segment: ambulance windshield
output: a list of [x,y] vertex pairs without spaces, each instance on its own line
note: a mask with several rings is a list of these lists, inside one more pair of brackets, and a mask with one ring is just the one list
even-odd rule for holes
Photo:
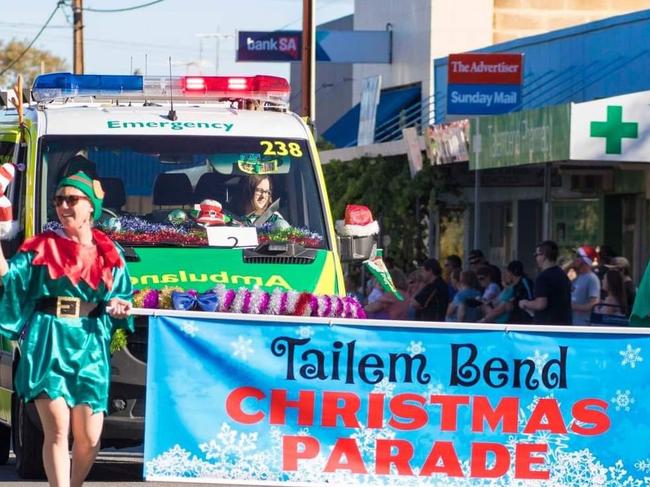
[[51,204],[57,181],[71,169],[68,163],[75,155],[82,155],[93,163],[90,167],[102,183],[105,192],[104,211],[97,225],[120,243],[131,246],[203,246],[208,245],[206,227],[255,227],[260,243],[268,240],[289,241],[313,248],[328,248],[322,200],[307,144],[305,140],[277,139],[267,140],[255,137],[130,136],[94,136],[45,136],[42,142],[43,190],[41,223],[45,226],[56,226],[56,215]]

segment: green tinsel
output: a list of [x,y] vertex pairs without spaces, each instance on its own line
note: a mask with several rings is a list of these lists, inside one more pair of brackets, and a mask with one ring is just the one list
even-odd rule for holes
[[127,344],[127,335],[124,329],[117,329],[112,336],[110,345],[109,349],[111,354],[113,354],[118,351],[126,348]]

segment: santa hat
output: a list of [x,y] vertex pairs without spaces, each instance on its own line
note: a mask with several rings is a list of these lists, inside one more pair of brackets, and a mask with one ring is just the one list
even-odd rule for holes
[[597,258],[597,253],[594,248],[590,246],[585,245],[576,249],[576,253],[581,259],[584,262],[588,265],[591,266]]
[[15,174],[15,165],[11,163],[6,163],[0,166],[0,239],[10,239],[16,234],[17,226],[13,219],[11,202],[5,193],[8,186],[13,179]]
[[342,236],[353,237],[364,237],[379,234],[379,225],[373,218],[371,211],[368,207],[361,205],[347,205],[345,211],[345,220],[337,220],[335,224],[337,233]]
[[197,223],[207,226],[218,225],[225,225],[225,218],[222,212],[222,206],[218,201],[207,199],[201,202],[198,206],[199,213],[196,219]]

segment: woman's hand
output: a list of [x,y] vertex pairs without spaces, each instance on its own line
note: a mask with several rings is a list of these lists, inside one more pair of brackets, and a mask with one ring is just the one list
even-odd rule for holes
[[131,311],[132,306],[130,302],[117,298],[112,298],[108,303],[106,309],[109,315],[113,318],[119,319],[123,319],[129,316]]

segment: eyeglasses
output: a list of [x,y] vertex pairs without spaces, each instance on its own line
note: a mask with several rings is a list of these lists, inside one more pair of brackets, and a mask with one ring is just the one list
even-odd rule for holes
[[262,196],[266,195],[270,196],[271,195],[271,191],[258,188],[253,192],[257,195]]
[[79,201],[83,199],[84,200],[90,201],[88,197],[80,195],[58,195],[53,197],[53,204],[58,207],[62,205],[66,201],[67,206],[71,207],[76,206]]

